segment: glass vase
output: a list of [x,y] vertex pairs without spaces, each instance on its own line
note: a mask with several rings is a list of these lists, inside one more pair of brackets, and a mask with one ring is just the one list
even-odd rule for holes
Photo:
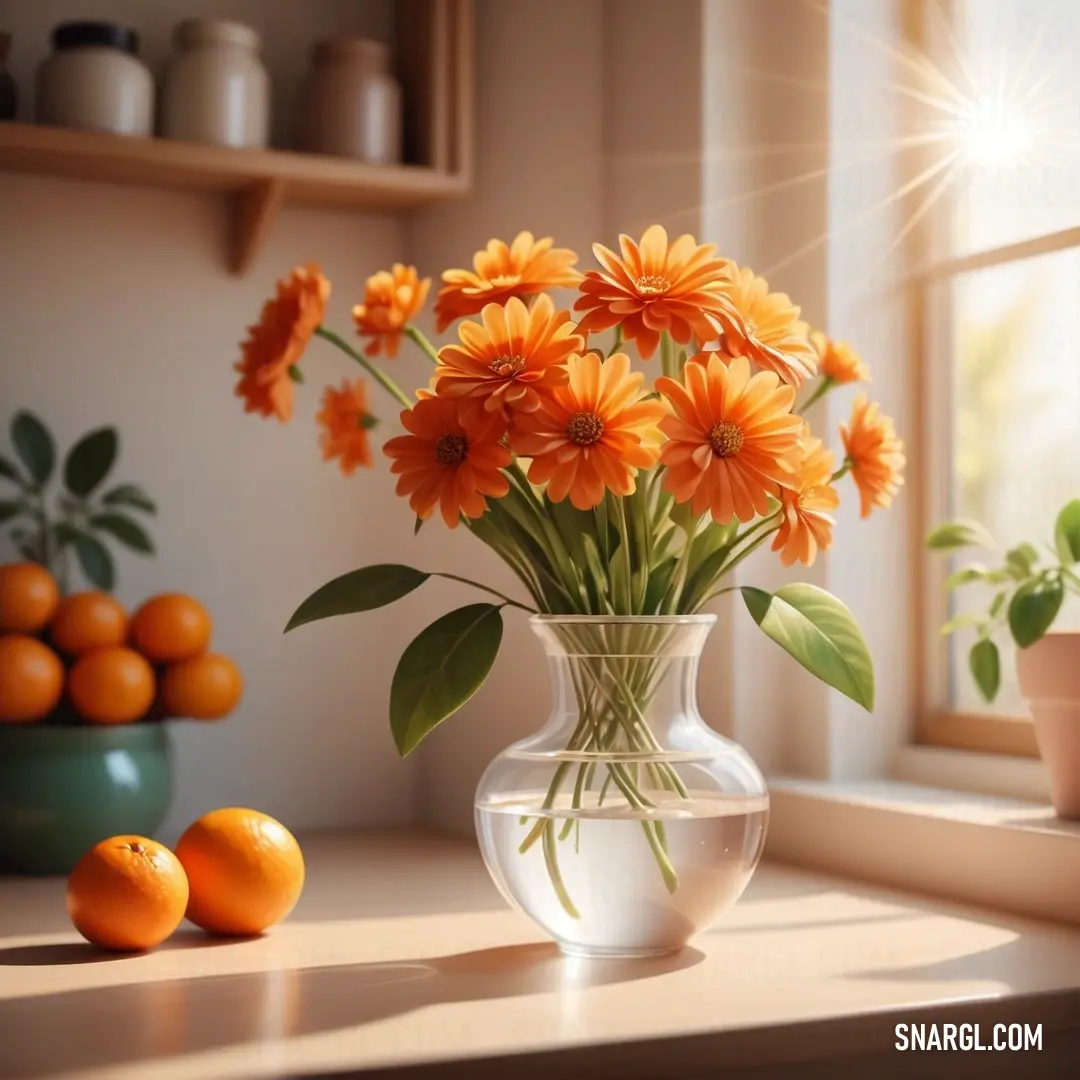
[[503,896],[552,936],[564,952],[577,956],[626,957],[659,955],[679,950],[694,936],[713,925],[743,892],[762,853],[770,806],[765,781],[748,753],[707,726],[698,710],[696,688],[701,651],[716,616],[612,617],[537,615],[530,620],[546,651],[553,684],[553,708],[542,730],[501,752],[481,777],[475,801],[476,826],[483,858]]

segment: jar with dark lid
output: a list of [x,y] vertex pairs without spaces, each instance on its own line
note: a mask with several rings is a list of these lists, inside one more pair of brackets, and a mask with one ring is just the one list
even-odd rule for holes
[[54,53],[43,61],[37,71],[35,119],[41,124],[135,136],[150,136],[153,127],[154,85],[150,71],[137,59],[138,41],[136,33],[129,28],[104,22],[73,22],[59,25],[52,34]]
[[178,24],[173,33],[174,51],[163,82],[161,114],[161,135],[171,138],[237,147],[263,147],[268,143],[270,115],[270,79],[259,58],[260,38],[255,30],[243,24],[224,20],[192,19]]
[[14,120],[16,116],[18,100],[17,87],[14,78],[5,66],[11,42],[11,35],[0,31],[0,121],[7,121]]

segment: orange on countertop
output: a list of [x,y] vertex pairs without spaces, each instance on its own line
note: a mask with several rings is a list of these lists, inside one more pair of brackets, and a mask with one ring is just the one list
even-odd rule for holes
[[154,700],[156,685],[153,669],[144,657],[125,647],[109,647],[88,652],[77,661],[68,674],[68,695],[77,713],[90,722],[104,724],[121,724],[136,721],[146,714]]
[[155,596],[146,601],[133,616],[131,622],[131,639],[133,646],[155,663],[171,663],[187,659],[206,651],[210,642],[212,630],[212,620],[206,609],[195,598],[182,594],[169,593]]
[[128,619],[124,607],[110,595],[95,590],[70,595],[62,599],[50,624],[50,642],[61,652],[71,656],[79,656],[93,649],[125,645],[128,629]]
[[285,918],[298,900],[304,884],[304,860],[298,842],[284,826],[268,815],[245,808],[223,808],[204,815],[184,832],[175,850],[188,876],[190,895],[186,918],[209,932],[226,935],[245,936],[258,934]]
[[100,842],[84,855],[72,872],[67,883],[67,910],[76,930],[92,943],[104,948],[121,951],[141,951],[155,947],[171,935],[183,920],[189,896],[188,882],[183,867],[173,853],[155,841],[140,836],[118,836]]
[[59,588],[51,573],[44,567],[32,562],[18,562],[0,566],[0,632],[33,634],[44,628],[52,617],[60,600]]
[[37,639],[21,634],[0,635],[0,721],[27,722],[41,719],[54,710],[62,695],[64,683],[64,669],[60,658],[47,646]]
[[225,717],[235,709],[243,694],[243,680],[237,665],[228,657],[220,654],[206,653],[169,666],[162,677],[161,696],[166,716],[203,720],[215,720]]

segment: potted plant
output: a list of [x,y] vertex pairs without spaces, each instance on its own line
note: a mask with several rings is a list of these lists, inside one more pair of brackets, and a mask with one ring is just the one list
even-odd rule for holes
[[[986,611],[963,613],[949,620],[941,630],[947,634],[967,626],[974,629],[977,637],[969,653],[969,670],[980,693],[988,703],[995,699],[1001,682],[1001,659],[995,636],[1006,632],[1017,646],[1017,671],[1020,689],[1031,710],[1039,752],[1047,768],[1055,813],[1064,819],[1080,820],[1080,632],[1052,631],[1067,596],[1080,594],[1080,498],[1066,503],[1056,518],[1053,542],[1039,547],[1027,541],[1009,549],[995,564],[972,563],[955,570],[945,582],[950,591],[977,583],[995,591]],[[970,548],[995,549],[994,540],[985,528],[972,521],[950,521],[936,528],[925,541],[930,552],[951,553]]]
[[[122,832],[150,836],[160,826],[172,798],[172,756],[166,718],[218,719],[233,711],[243,691],[240,673],[230,658],[209,652],[212,620],[204,608],[191,597],[171,593],[149,598],[131,617],[111,594],[117,573],[106,539],[148,556],[154,552],[151,538],[134,514],[154,515],[155,503],[133,483],[105,487],[119,450],[115,428],[100,428],[79,440],[65,456],[57,485],[55,441],[41,419],[23,410],[13,418],[10,433],[16,461],[0,456],[0,477],[12,493],[0,503],[0,520],[22,560],[0,566],[0,870],[63,874],[97,841]],[[69,587],[76,566],[92,589],[72,592]]]

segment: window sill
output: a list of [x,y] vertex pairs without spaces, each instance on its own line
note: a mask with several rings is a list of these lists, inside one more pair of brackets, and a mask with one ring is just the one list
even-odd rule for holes
[[770,780],[772,807],[767,854],[768,858],[990,908],[1057,921],[1080,923],[1080,899],[1075,886],[1080,877],[1080,824],[1059,821],[1047,802],[943,789],[896,780],[852,782],[818,781],[781,777]]

